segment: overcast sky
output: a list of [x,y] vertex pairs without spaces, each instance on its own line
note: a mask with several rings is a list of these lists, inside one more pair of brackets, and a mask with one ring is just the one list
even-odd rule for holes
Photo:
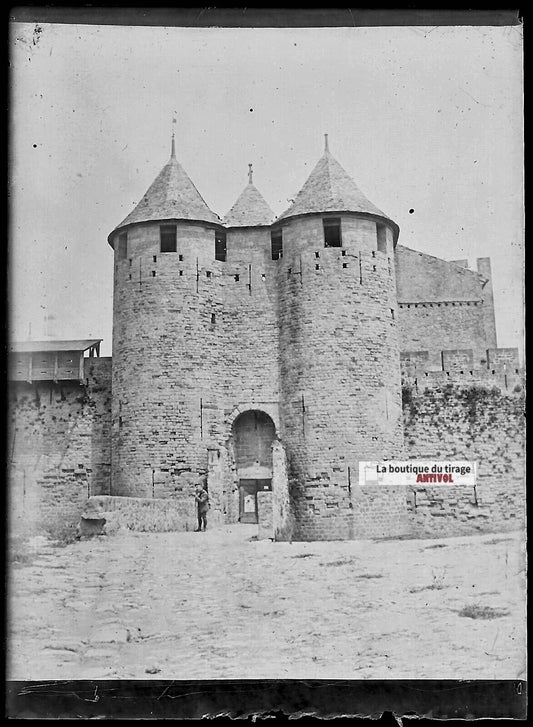
[[254,162],[254,182],[278,215],[289,205],[323,152],[323,133],[328,132],[331,152],[372,202],[400,225],[399,243],[446,259],[467,258],[474,270],[477,256],[492,259],[499,346],[523,346],[523,201],[522,36],[520,27],[435,27],[279,29],[162,28],[68,25],[13,24],[11,33],[11,80],[10,283],[11,337],[21,339],[42,337],[45,313],[55,317],[47,332],[57,338],[104,338],[102,355],[111,354],[113,260],[106,236],[135,206],[169,157],[172,117],[176,114],[177,156],[211,209],[222,217],[247,183],[248,162]]

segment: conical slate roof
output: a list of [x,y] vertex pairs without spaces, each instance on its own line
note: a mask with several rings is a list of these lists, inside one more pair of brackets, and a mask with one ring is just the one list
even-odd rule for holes
[[229,227],[262,226],[260,225],[268,226],[273,222],[275,215],[264,198],[252,182],[252,171],[250,164],[249,178],[249,182],[230,210],[224,218],[223,223]]
[[172,145],[172,153],[169,161],[163,168],[135,208],[114,230],[135,223],[169,219],[179,219],[199,221],[220,224],[220,218],[211,211],[191,180],[175,156],[174,139]]
[[326,142],[325,151],[290,207],[278,217],[278,221],[299,215],[306,214],[330,212],[353,212],[369,214],[380,217],[392,223],[395,229],[395,237],[397,237],[397,225],[363,195],[355,183],[335,158],[330,153]]

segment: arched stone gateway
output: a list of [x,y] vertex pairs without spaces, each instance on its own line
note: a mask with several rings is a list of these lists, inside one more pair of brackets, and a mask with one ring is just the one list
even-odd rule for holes
[[246,523],[258,523],[260,506],[271,510],[271,496],[263,497],[259,493],[272,493],[273,465],[273,453],[272,448],[276,435],[276,429],[273,421],[269,415],[260,410],[249,410],[240,414],[233,423],[232,430],[233,445],[239,489],[239,522]]

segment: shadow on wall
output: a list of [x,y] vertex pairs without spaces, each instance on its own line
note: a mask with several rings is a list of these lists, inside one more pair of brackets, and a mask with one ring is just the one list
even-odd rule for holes
[[90,495],[111,495],[111,411],[112,399],[111,376],[111,357],[86,359],[86,365],[88,405],[92,419],[91,436],[91,464]]

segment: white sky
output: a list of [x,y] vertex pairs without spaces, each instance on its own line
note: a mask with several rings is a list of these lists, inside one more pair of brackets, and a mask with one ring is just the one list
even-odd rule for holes
[[298,191],[323,152],[323,133],[329,133],[330,150],[369,199],[400,225],[399,243],[447,259],[467,258],[474,269],[476,257],[491,257],[494,282],[498,345],[523,347],[523,149],[522,33],[519,27],[436,27],[279,29],[159,28],[44,24],[36,34],[34,24],[13,23],[11,37],[10,313],[12,338],[19,339],[44,335],[44,314],[56,317],[48,332],[57,338],[103,337],[102,355],[111,355],[113,254],[106,241],[108,233],[130,212],[169,158],[172,114],[177,113],[176,137],[178,158],[212,210],[224,216],[247,183],[247,162],[254,163],[254,182],[278,215]]

